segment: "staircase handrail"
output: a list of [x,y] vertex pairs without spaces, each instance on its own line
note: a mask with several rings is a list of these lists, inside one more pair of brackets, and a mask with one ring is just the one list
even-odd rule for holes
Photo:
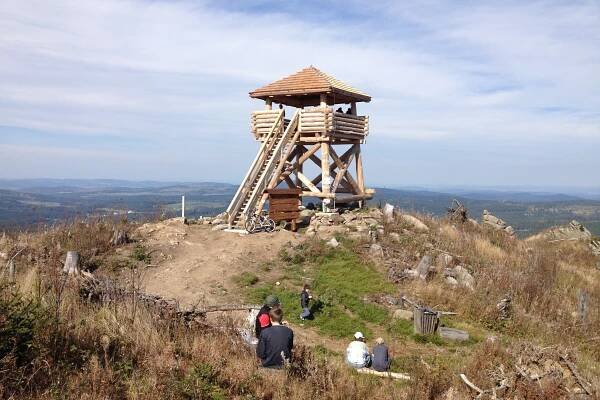
[[281,162],[286,160],[281,160],[283,151],[290,138],[298,125],[300,112],[297,110],[294,115],[277,146],[271,159],[269,160],[264,172],[260,178],[254,190],[246,207],[245,214],[247,215],[254,210],[255,205],[261,196],[269,182],[272,174],[277,165],[276,161]]
[[269,151],[273,143],[274,142],[270,140],[273,135],[277,133],[283,117],[283,109],[278,114],[274,124],[262,143],[257,154],[238,189],[235,194],[226,211],[228,215],[228,223],[231,224],[244,200],[244,190],[250,178],[255,179],[262,164],[257,161]]

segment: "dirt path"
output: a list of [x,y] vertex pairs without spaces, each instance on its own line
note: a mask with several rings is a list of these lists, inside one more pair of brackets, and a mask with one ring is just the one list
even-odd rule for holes
[[183,225],[179,220],[169,220],[158,223],[145,224],[137,230],[137,234],[144,238],[143,242],[151,253],[153,267],[148,269],[143,279],[145,292],[177,299],[184,306],[192,304],[213,304],[243,301],[241,294],[232,281],[232,277],[244,271],[250,271],[259,274],[261,265],[277,257],[280,247],[300,242],[299,235],[286,231],[278,231],[270,234],[264,233],[245,235],[220,231],[212,231],[210,225]]

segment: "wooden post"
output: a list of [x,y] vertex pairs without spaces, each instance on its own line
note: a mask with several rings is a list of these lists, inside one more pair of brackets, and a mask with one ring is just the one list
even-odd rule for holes
[[322,108],[326,108],[327,106],[327,98],[326,94],[321,94],[320,97],[320,107]]
[[[321,142],[321,177],[322,193],[327,196],[330,192],[330,187],[331,183],[329,161],[329,143],[325,142]],[[323,206],[323,212],[328,211],[328,206],[326,206],[324,201]]]
[[355,116],[357,115],[357,109],[356,104],[357,103],[353,102],[351,104],[351,114]]
[[272,100],[270,99],[266,99],[265,102],[265,110],[272,110]]
[[182,195],[181,212],[181,217],[185,222],[185,195]]
[[355,145],[357,146],[356,151],[356,171],[357,183],[362,195],[365,191],[364,181],[363,168],[362,156],[361,152],[360,145]]

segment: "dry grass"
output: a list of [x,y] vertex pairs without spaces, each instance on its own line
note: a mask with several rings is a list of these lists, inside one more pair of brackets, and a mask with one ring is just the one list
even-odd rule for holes
[[[19,273],[16,284],[2,286],[0,300],[21,299],[22,303],[12,308],[11,315],[21,317],[19,336],[7,328],[9,315],[0,310],[0,333],[16,344],[10,352],[0,355],[0,398],[31,399],[69,398],[86,399],[124,398],[133,399],[357,399],[361,398],[426,399],[443,398],[450,387],[458,398],[468,398],[469,392],[457,378],[457,372],[466,372],[477,384],[487,388],[493,386],[493,372],[499,364],[510,366],[516,357],[519,342],[524,340],[544,347],[557,346],[570,354],[587,377],[600,376],[600,347],[594,337],[600,329],[600,274],[587,247],[568,243],[520,242],[503,234],[468,225],[455,227],[430,217],[420,216],[430,228],[429,233],[408,233],[404,224],[388,224],[386,230],[401,233],[400,243],[384,237],[383,244],[395,260],[414,265],[424,253],[437,256],[441,250],[455,255],[454,263],[468,266],[476,280],[475,290],[450,289],[439,272],[429,283],[413,282],[402,284],[399,290],[430,305],[459,312],[458,321],[482,336],[493,335],[502,339],[493,342],[483,341],[463,347],[447,347],[434,343],[418,343],[402,339],[404,353],[395,354],[400,367],[416,378],[408,384],[356,374],[337,359],[298,345],[293,364],[286,372],[272,373],[259,369],[253,350],[242,344],[232,327],[214,328],[207,324],[189,327],[174,319],[161,317],[128,299],[107,303],[93,303],[80,298],[76,282],[67,279],[60,273],[66,250],[78,249],[87,268],[95,269],[107,264],[116,251],[108,244],[115,226],[101,221],[65,224],[43,232],[16,235],[0,249],[14,255],[15,249],[26,248],[16,260]],[[542,387],[520,382],[513,394],[523,399],[566,398],[559,384],[545,381]],[[308,241],[295,253],[286,255],[292,263],[319,260],[323,245]],[[507,321],[499,318],[496,303],[508,293],[513,297],[513,314]],[[578,313],[580,293],[587,293],[589,309],[584,321]],[[32,336],[29,350],[19,356],[16,338]],[[118,229],[131,229],[123,222]],[[134,262],[131,266],[133,278],[136,266]]]

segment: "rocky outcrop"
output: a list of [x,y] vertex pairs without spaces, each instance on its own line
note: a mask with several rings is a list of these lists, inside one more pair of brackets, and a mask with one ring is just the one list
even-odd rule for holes
[[582,224],[575,220],[572,220],[569,224],[561,226],[554,227],[532,236],[525,240],[537,240],[541,239],[548,240],[556,240],[558,241],[567,240],[578,241],[576,240],[591,241],[592,235],[590,231]]
[[400,217],[401,220],[407,223],[414,229],[418,232],[427,232],[429,231],[429,227],[422,222],[422,221],[415,217],[411,215],[405,214],[401,214]]
[[513,227],[508,225],[505,221],[491,214],[488,210],[483,210],[482,222],[484,226],[492,227],[497,230],[501,230],[512,236],[516,235],[515,234]]

